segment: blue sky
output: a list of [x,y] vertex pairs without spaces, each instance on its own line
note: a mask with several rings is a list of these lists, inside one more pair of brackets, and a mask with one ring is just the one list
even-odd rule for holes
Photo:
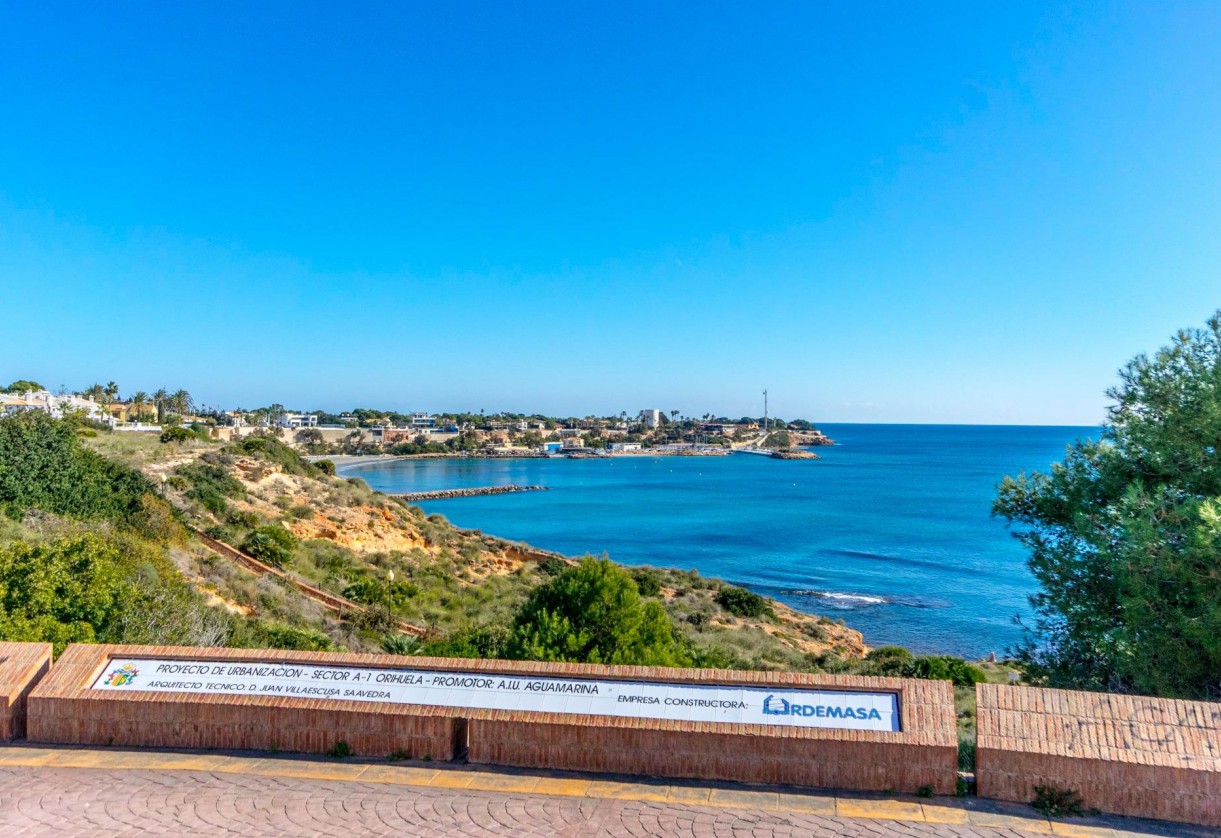
[[114,378],[125,390],[186,387],[205,404],[613,413],[650,406],[692,414],[756,412],[765,385],[775,413],[823,421],[1084,424],[1099,421],[1118,366],[1221,306],[1221,4],[701,4],[455,4],[1,4],[0,31],[0,375],[77,388]]

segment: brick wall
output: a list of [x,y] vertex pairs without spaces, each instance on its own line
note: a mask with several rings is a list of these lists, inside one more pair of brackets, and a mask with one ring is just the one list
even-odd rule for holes
[[262,661],[387,666],[387,656],[253,650],[87,645],[71,645],[28,698],[28,738],[31,742],[88,745],[115,745],[205,749],[268,749],[322,754],[343,740],[358,754],[383,757],[401,749],[416,758],[452,759],[456,717],[440,708],[315,699],[260,696],[201,695],[160,692],[117,693],[93,691],[90,687],[112,655],[221,662]]
[[1037,785],[1050,785],[1080,793],[1086,806],[1113,813],[1221,826],[1221,704],[1022,687],[978,685],[977,785],[980,797],[1029,802]]
[[[358,754],[381,756],[402,748],[415,757],[451,758],[469,740],[471,762],[859,789],[913,791],[926,784],[939,793],[953,793],[957,756],[952,687],[946,682],[842,676],[422,658],[286,651],[73,645],[29,698],[29,740],[70,744],[252,749],[323,752],[342,739]],[[901,732],[855,731],[728,723],[701,723],[519,711],[503,711],[268,696],[197,695],[162,692],[103,692],[89,689],[111,656],[214,661],[269,661],[561,677],[785,688],[887,691],[899,694]]]
[[26,736],[26,722],[27,697],[34,686],[50,669],[52,657],[52,644],[0,642],[0,741],[8,741]]
[[947,682],[841,676],[651,669],[643,679],[690,683],[829,689],[859,689],[900,693],[901,732],[858,731],[761,725],[581,716],[550,718],[545,714],[498,712],[470,720],[470,761],[477,763],[817,787],[914,792],[926,784],[939,794],[953,794],[956,785],[957,751],[952,686]]

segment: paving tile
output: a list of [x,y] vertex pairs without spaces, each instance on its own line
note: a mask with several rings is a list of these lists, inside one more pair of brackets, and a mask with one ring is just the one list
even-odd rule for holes
[[538,777],[534,792],[538,794],[581,797],[587,796],[592,781],[582,779],[553,777]]
[[1067,836],[1067,838],[1115,838],[1115,834],[1112,829],[1105,827],[1054,821],[1051,822],[1052,834],[1058,836]]
[[923,820],[928,823],[951,824],[968,824],[967,811],[962,806],[940,803],[921,803],[921,807],[924,816]]
[[586,795],[594,798],[623,799],[663,803],[667,802],[669,786],[607,781],[592,781]]
[[989,801],[875,799],[798,793],[754,788],[707,788],[691,784],[636,783],[529,772],[489,771],[451,767],[194,754],[145,753],[143,762],[130,754],[119,759],[124,768],[105,763],[118,752],[63,749],[53,754],[30,752],[22,758],[35,762],[53,758],[63,765],[20,765],[8,752],[0,763],[0,836],[85,835],[125,836],[138,834],[331,836],[353,834],[408,836],[553,836],[624,838],[928,838],[1014,838],[1039,834],[1083,838],[1123,838],[1122,825],[1144,838],[1156,835],[1205,836],[1209,830],[1111,818],[1090,822],[1053,823]]
[[924,813],[920,804],[902,801],[849,798],[836,798],[836,813],[841,816],[859,818],[894,820],[924,821]]
[[762,811],[775,811],[779,809],[781,797],[778,793],[748,790],[724,789],[717,788],[711,791],[708,800],[712,805],[727,807],[752,809]]
[[778,802],[778,811],[832,816],[836,815],[836,799],[831,796],[826,796],[791,794],[780,794]]
[[367,782],[422,786],[430,785],[432,781],[440,772],[436,769],[425,769],[412,766],[400,765],[368,765],[360,774],[358,779],[363,782]]
[[999,828],[1016,829],[1041,834],[1052,834],[1050,821],[1034,818],[1026,818],[1018,816],[992,812],[967,810],[968,823],[973,826],[983,826]]

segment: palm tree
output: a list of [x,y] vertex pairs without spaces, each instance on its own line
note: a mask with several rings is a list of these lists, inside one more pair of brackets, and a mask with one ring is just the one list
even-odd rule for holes
[[95,383],[85,390],[82,394],[85,397],[91,399],[96,402],[101,403],[105,395],[105,391],[101,384]]
[[138,391],[130,397],[131,404],[134,411],[136,422],[142,421],[145,406],[147,405],[149,398],[148,394],[143,391]]
[[170,402],[173,410],[183,416],[187,416],[193,409],[193,401],[189,392],[184,389],[179,389],[170,396]]
[[162,421],[163,414],[169,398],[169,392],[163,387],[155,391],[152,397],[156,410],[158,424]]
[[120,392],[117,383],[112,380],[111,379],[104,388],[104,394],[107,405],[119,400],[119,394]]

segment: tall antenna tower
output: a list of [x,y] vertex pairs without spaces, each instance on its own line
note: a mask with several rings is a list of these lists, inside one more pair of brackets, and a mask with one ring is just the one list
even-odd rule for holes
[[765,421],[764,426],[765,433],[769,430],[768,407],[768,393],[767,389],[763,389],[764,405],[764,417]]

